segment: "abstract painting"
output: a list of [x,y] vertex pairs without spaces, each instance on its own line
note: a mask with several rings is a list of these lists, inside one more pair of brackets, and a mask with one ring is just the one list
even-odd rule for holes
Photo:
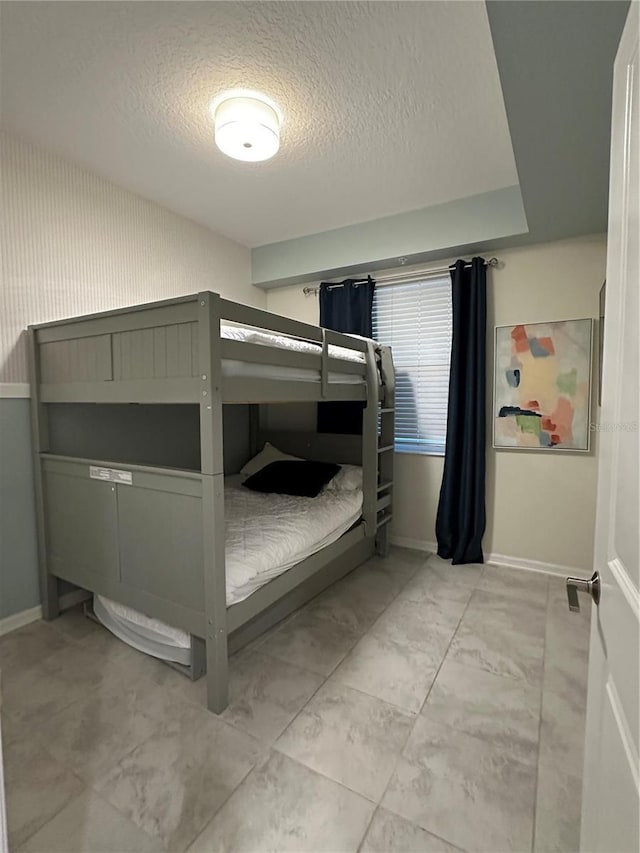
[[494,394],[494,448],[589,451],[592,344],[592,319],[545,322],[496,327]]

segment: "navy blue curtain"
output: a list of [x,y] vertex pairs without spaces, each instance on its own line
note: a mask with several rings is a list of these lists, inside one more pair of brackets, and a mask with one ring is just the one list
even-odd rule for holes
[[[369,276],[363,280],[346,279],[338,286],[334,283],[322,282],[320,286],[320,327],[340,332],[372,337],[372,311],[375,281]],[[357,401],[322,403],[318,404],[317,431],[323,433],[362,434],[362,413],[366,403]]]
[[436,523],[436,532],[439,556],[458,564],[483,562],[482,540],[486,523],[485,500],[486,364],[486,269],[484,259],[476,256],[469,265],[459,259],[451,269],[452,289],[453,328],[445,460]]

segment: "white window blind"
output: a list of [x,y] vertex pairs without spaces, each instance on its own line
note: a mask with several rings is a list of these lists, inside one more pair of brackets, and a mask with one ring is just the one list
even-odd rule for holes
[[451,283],[448,274],[444,276],[378,287],[375,291],[373,310],[373,336],[379,342],[392,347],[396,378],[395,449],[399,452],[443,454],[445,449],[448,394],[452,330]]

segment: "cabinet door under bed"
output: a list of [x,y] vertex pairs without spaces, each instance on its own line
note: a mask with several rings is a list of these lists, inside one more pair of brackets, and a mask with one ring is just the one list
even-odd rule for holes
[[78,465],[54,465],[46,464],[43,485],[46,510],[46,530],[47,554],[50,571],[55,575],[69,579],[69,575],[94,576],[98,579],[119,580],[119,571],[117,536],[117,509],[116,488],[114,484],[89,478],[87,468],[87,476],[81,476]]
[[200,476],[190,472],[114,464],[44,455],[43,460],[43,484],[46,524],[47,561],[50,573],[96,593],[103,594],[191,632],[201,634],[204,611],[202,484]]
[[145,590],[156,596],[181,604],[192,609],[204,610],[204,596],[201,485],[199,481],[184,480],[177,484],[175,478],[150,474],[138,476],[132,486],[119,485],[117,491],[120,570],[120,577],[123,584]]

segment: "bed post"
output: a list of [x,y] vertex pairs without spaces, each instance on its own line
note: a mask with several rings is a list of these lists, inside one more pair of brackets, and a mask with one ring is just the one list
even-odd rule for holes
[[228,671],[225,555],[222,384],[220,334],[220,295],[210,292],[198,293],[199,321],[198,325],[199,347],[200,410],[203,534],[204,605],[206,629],[207,705],[210,711],[221,713],[228,704]]
[[40,590],[42,602],[42,612],[45,620],[52,620],[59,615],[58,579],[48,572],[42,472],[42,461],[39,453],[49,451],[49,441],[46,406],[40,402],[40,372],[36,334],[36,330],[30,327],[28,331],[29,337],[29,361],[31,405],[31,419],[35,502]]
[[363,413],[363,430],[362,453],[363,477],[363,514],[366,536],[373,538],[376,534],[378,469],[378,372],[376,362],[375,346],[373,342],[367,342],[367,403]]

